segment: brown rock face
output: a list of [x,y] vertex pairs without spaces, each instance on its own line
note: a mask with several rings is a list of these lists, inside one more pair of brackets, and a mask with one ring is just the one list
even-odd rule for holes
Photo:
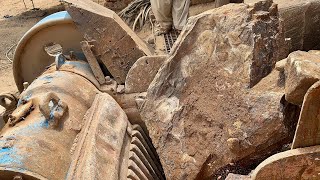
[[[279,11],[280,17],[282,21],[285,37],[291,39],[291,43],[290,52],[298,50],[308,50],[312,49],[319,44],[320,40],[320,20],[319,16],[320,12],[320,1],[318,0],[274,0],[274,3],[278,4]],[[244,3],[255,3],[261,0],[244,0]]]
[[148,89],[146,100],[141,110],[142,117],[146,124],[150,135],[159,155],[166,175],[168,179],[208,179],[216,177],[218,170],[233,162],[244,160],[249,163],[253,162],[276,149],[293,136],[294,129],[292,126],[297,119],[297,108],[285,102],[283,72],[274,71],[268,76],[277,61],[288,55],[279,49],[285,49],[280,29],[277,8],[270,0],[250,6],[243,4],[230,4],[201,14],[189,20],[187,25],[178,39],[170,57],[166,60]]
[[127,76],[125,83],[125,92],[128,93],[135,93],[146,92],[150,84],[154,78],[162,64],[163,64],[167,56],[145,56],[138,59],[131,68],[128,73]]
[[125,8],[128,4],[132,2],[134,0],[105,0],[105,2],[104,6],[110,9],[115,11],[119,11]]
[[250,180],[250,178],[251,177],[242,175],[234,174],[230,173],[230,175],[229,173],[225,180]]
[[320,127],[319,123],[320,111],[319,112],[320,106],[320,80],[310,87],[305,96],[303,104],[296,131],[293,143],[292,144],[292,148],[299,148],[319,145],[320,144],[320,140],[319,136],[320,132]]
[[294,104],[301,105],[303,101],[305,95],[309,88],[316,82],[320,79],[320,51],[313,51],[305,52],[301,51],[297,51],[292,53],[288,56],[287,61],[285,68],[286,75],[285,92],[285,96],[287,101]]
[[319,158],[320,156],[320,146],[313,146],[304,148],[290,150],[276,154],[270,157],[260,164],[253,172],[250,179],[255,180],[281,179],[283,180],[302,179],[320,179],[320,172],[318,167],[320,166]]

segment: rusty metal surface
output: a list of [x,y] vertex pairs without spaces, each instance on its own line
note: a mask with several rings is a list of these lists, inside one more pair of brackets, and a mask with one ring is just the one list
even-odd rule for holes
[[70,3],[67,7],[67,10],[73,19],[79,31],[83,33],[86,40],[90,41],[94,41],[94,46],[92,49],[99,62],[104,64],[105,66],[114,78],[119,84],[124,84],[127,73],[137,59],[145,55],[152,55],[154,50],[146,43],[139,38],[116,13],[89,0],[84,0],[80,1],[74,0],[66,0]]
[[165,44],[164,44],[167,55],[168,54],[170,53],[173,46],[173,45],[177,39],[180,33],[178,30],[173,29],[173,30],[168,33],[163,35],[165,40]]
[[133,125],[131,135],[132,139],[131,140],[129,157],[128,168],[129,170],[127,175],[128,179],[134,179],[134,177],[140,177],[137,179],[155,179],[164,180],[165,178],[165,174],[164,176],[163,170],[155,150],[151,142],[142,129],[139,125]]
[[[100,88],[100,84],[99,83],[96,79],[88,63],[80,60],[81,61],[68,61],[64,62],[62,66],[59,69],[59,71],[63,71],[67,72],[74,73],[83,77],[92,83],[95,87],[99,89]],[[51,73],[56,71],[57,70],[55,65],[54,67],[53,65],[49,67],[48,68],[43,74]]]
[[[142,122],[138,108],[137,98],[143,99],[146,93],[125,94],[125,86],[117,83],[116,79],[122,84],[131,64],[127,68],[120,82],[118,76],[105,78],[99,64],[100,56],[94,55],[97,49],[90,50],[90,45],[86,42],[79,45],[83,37],[77,30],[68,13],[64,12],[53,19],[47,18],[41,21],[24,36],[17,47],[14,63],[14,74],[16,83],[21,93],[19,100],[12,100],[10,104],[5,100],[0,98],[0,103],[4,106],[14,105],[15,110],[8,115],[8,122],[0,133],[0,179],[82,179],[132,179],[133,176],[144,177],[148,179],[165,179],[161,165],[152,144],[144,132],[146,128],[144,122]],[[114,47],[121,58],[130,57],[130,61],[135,62],[139,56],[152,54],[151,50],[111,11],[113,18],[108,27],[116,24],[122,31],[118,40],[107,47]],[[85,54],[88,62],[80,60],[73,55],[75,50]],[[129,44],[129,48],[123,48]],[[107,67],[109,71],[112,65]],[[121,68],[123,64],[119,61]]]
[[104,75],[97,60],[94,55],[92,51],[91,52],[92,45],[89,44],[88,41],[83,41],[80,43],[83,52],[86,57],[87,60],[96,78],[99,82],[100,84],[104,84],[106,82],[105,79]]
[[67,178],[69,180],[80,179],[84,179],[88,180],[93,179],[102,180],[106,179],[115,180],[134,179],[136,176],[139,179],[165,179],[165,177],[155,150],[147,136],[139,125],[131,125],[125,113],[117,102],[108,94],[101,93],[97,95],[92,106],[88,111],[85,117],[85,123],[84,127],[78,135],[77,142],[73,157],[74,160],[70,167]]
[[[125,94],[116,90],[118,85],[113,83],[101,87],[87,62],[81,61],[64,61],[59,66],[51,65],[44,73],[28,86],[26,90],[22,92],[21,97],[18,102],[17,109],[10,114],[8,122],[0,134],[0,179],[6,178],[11,179],[19,174],[24,179],[123,179],[129,179],[136,175],[150,179],[164,179],[163,170],[152,144],[144,132],[145,126],[140,117],[136,99],[145,97],[145,93]],[[132,126],[130,122],[141,124]],[[107,91],[110,95],[100,92]]]
[[9,93],[2,93],[4,94],[0,94],[0,106],[4,107],[5,108],[5,112],[3,113],[3,117],[2,117],[4,122],[7,122],[9,118],[9,116],[13,111],[15,109],[18,102],[18,100],[16,96],[16,95]]
[[106,179],[111,180],[124,179],[126,174],[126,168],[128,153],[130,134],[128,134],[127,129],[131,126],[125,113],[117,103],[110,95],[101,93],[96,96],[92,106],[86,114],[84,127],[79,134],[76,148],[73,155],[74,160],[71,165],[66,179],[71,180],[80,179],[93,180]]
[[36,79],[21,95],[21,99],[19,100],[17,109],[13,112],[10,120],[1,132],[0,145],[0,179],[10,178],[14,175],[21,174],[26,179],[44,179],[38,177],[44,177],[48,179],[64,179],[68,170],[71,160],[70,152],[77,134],[82,128],[84,114],[89,109],[98,90],[89,80],[83,76],[73,72],[69,66],[69,71],[55,71],[53,66],[48,71]]

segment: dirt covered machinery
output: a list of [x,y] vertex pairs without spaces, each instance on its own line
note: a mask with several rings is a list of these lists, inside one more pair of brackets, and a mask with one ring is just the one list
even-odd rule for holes
[[[13,71],[16,84],[20,92],[19,97],[9,94],[1,95],[0,102],[7,110],[6,123],[0,134],[0,179],[111,179],[210,179],[222,174],[227,175],[230,170],[225,170],[236,159],[242,160],[249,156],[253,162],[260,162],[249,176],[234,175],[233,179],[264,179],[279,177],[279,179],[302,177],[307,179],[319,177],[318,171],[320,155],[318,127],[313,125],[318,121],[320,83],[315,80],[305,89],[303,103],[301,113],[299,107],[285,101],[283,96],[282,73],[290,67],[283,61],[276,62],[278,50],[272,50],[279,46],[281,33],[277,32],[278,24],[276,9],[272,2],[257,3],[253,7],[245,5],[230,5],[226,10],[210,11],[193,18],[182,32],[169,55],[156,55],[151,47],[143,41],[112,11],[90,1],[67,0],[67,11],[56,13],[44,18],[24,35],[18,45],[15,53]],[[223,105],[229,100],[225,99],[216,106],[219,123],[212,123],[208,129],[204,123],[187,137],[188,130],[203,119],[210,119],[207,106],[197,107],[203,95],[206,104],[210,107],[214,93],[219,94],[218,99],[226,95],[246,105],[237,104],[234,109]],[[290,130],[295,129],[296,110],[300,115],[298,125],[292,145],[292,149],[276,154],[274,153],[278,143],[292,141]],[[213,85],[190,91],[194,82],[200,82],[214,77]],[[233,115],[225,125],[219,116],[219,108],[228,115]],[[253,159],[259,156],[255,152],[263,152],[264,162]],[[220,154],[211,154],[210,149],[224,149]],[[213,64],[207,64],[212,54],[216,55]],[[199,133],[205,134],[205,138],[197,137],[195,142],[192,138]],[[248,125],[249,130],[231,128]],[[207,139],[211,144],[203,149],[203,144]],[[233,29],[226,33],[229,29],[222,26],[231,24]],[[194,115],[196,116],[190,125],[187,120]],[[240,55],[227,55],[229,51],[234,51]],[[237,118],[248,119],[245,123],[237,121]],[[271,50],[260,48],[266,43]],[[266,159],[265,154],[270,155],[270,150],[274,155]],[[218,44],[216,48],[212,48],[212,42]],[[241,139],[240,130],[246,137]],[[269,28],[270,32],[264,30],[260,27]],[[220,70],[211,72],[212,67]],[[274,65],[278,71],[271,71]],[[228,135],[221,130],[228,129]],[[235,133],[239,137],[230,137]],[[220,139],[211,139],[211,135]],[[249,140],[257,144],[249,144]],[[235,94],[220,94],[230,92]],[[217,17],[222,14],[223,18]]]
[[[110,43],[118,48],[113,49],[112,56],[105,55],[109,58],[117,58],[121,61],[111,67],[111,72],[105,62],[106,56],[96,60],[93,46],[98,49],[99,45],[93,43],[106,43],[99,41],[86,41],[67,11],[53,14],[43,19],[26,33],[19,43],[15,53],[14,62],[14,75],[17,86],[21,94],[18,100],[9,96],[1,96],[2,105],[8,109],[13,109],[1,134],[0,167],[0,179],[132,179],[165,179],[158,157],[146,132],[145,126],[140,120],[137,103],[144,98],[145,93],[138,91],[131,93],[124,93],[124,81],[129,69],[138,58],[146,54],[151,55],[150,51],[144,43],[124,24],[117,23],[112,17],[117,15],[105,8],[106,18],[113,27],[107,30],[101,30],[113,39],[108,40],[106,46],[111,47]],[[84,10],[96,7],[96,3],[86,2],[89,8],[84,8],[83,4],[78,5]],[[68,10],[75,13],[79,8],[74,6]],[[105,40],[108,38],[102,37],[97,40]],[[103,50],[107,50],[104,45]],[[107,62],[112,63],[111,59]]]

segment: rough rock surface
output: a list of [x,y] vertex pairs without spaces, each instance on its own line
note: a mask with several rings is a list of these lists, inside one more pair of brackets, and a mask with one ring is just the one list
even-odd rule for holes
[[70,14],[77,27],[87,41],[91,41],[93,45],[92,51],[99,61],[104,64],[111,74],[119,84],[124,84],[126,76],[129,70],[136,60],[145,55],[153,55],[153,49],[151,48],[134,33],[116,13],[89,0],[67,0],[65,1],[71,3],[67,8],[68,13]]
[[320,158],[320,146],[313,146],[299,149],[295,149],[279,153],[272,156],[267,159],[260,164],[253,172],[250,179],[257,180],[280,179],[284,180],[303,179],[303,180],[310,179],[320,179],[320,172],[319,168],[320,164],[319,158]]
[[129,3],[133,1],[134,0],[105,0],[104,6],[114,11],[119,11],[125,8]]
[[309,88],[316,82],[320,79],[320,51],[313,51],[305,52],[301,51],[297,51],[292,53],[288,56],[286,65],[285,66],[286,79],[285,88],[285,95],[287,101],[294,104],[301,105],[303,101],[305,95]]
[[[286,38],[291,38],[291,43],[290,52],[298,50],[308,50],[312,49],[319,44],[320,40],[320,20],[319,16],[320,12],[320,0],[274,0],[274,3],[278,4],[279,11],[280,17],[282,20],[283,27]],[[255,3],[261,0],[244,0],[244,3]]]
[[167,56],[145,56],[140,58],[136,61],[128,72],[125,84],[125,92],[128,93],[135,93],[146,92],[150,84],[154,78],[162,64],[163,64]]
[[[285,142],[293,141],[294,123],[297,119],[297,108],[284,101],[284,76],[282,72],[274,71],[268,76],[277,60],[281,60],[289,54],[281,50],[285,48],[278,17],[277,8],[272,2],[266,1],[250,6],[243,4],[231,4],[203,13],[189,20],[173,49],[171,55],[160,69],[148,90],[146,100],[141,110],[142,117],[145,121],[150,135],[158,153],[166,175],[168,179],[211,179],[217,177],[219,170],[229,164],[240,160],[249,164],[261,158],[266,154],[271,153]],[[246,166],[243,162],[241,166]]]
[[248,176],[236,174],[231,173],[229,174],[228,175],[225,180],[250,180],[250,177]]
[[319,145],[320,143],[320,127],[319,123],[320,111],[319,112],[320,106],[320,81],[319,81],[310,87],[305,96],[300,115],[294,139],[292,144],[292,148],[300,148]]

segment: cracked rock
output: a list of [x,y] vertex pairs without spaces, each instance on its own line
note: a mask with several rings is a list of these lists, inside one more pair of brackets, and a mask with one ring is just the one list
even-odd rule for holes
[[316,82],[320,79],[320,51],[313,51],[305,52],[301,51],[297,51],[292,53],[288,56],[287,61],[285,68],[286,76],[285,90],[286,100],[293,104],[300,105],[302,104],[304,97],[308,89]]
[[218,177],[226,178],[226,171],[218,171],[231,163],[242,160],[244,166],[260,160],[292,140],[294,132],[294,125],[298,118],[299,108],[284,101],[284,72],[272,71],[277,61],[286,58],[289,52],[283,51],[286,47],[280,25],[276,6],[270,1],[263,1],[250,6],[243,4],[231,4],[205,12],[189,20],[176,43],[171,55],[163,64],[148,89],[146,99],[141,109],[142,118],[146,123],[152,141],[158,153],[166,175],[167,179],[214,179]]

